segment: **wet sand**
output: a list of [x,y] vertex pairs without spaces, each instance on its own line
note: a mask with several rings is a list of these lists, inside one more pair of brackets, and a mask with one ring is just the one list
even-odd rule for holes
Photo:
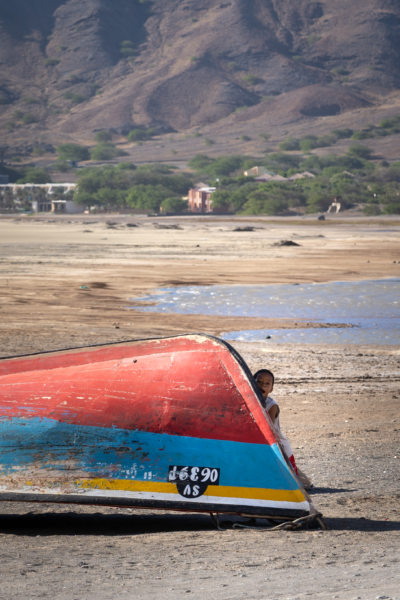
[[[43,598],[101,600],[137,598],[172,599],[187,597],[199,599],[209,595],[219,599],[358,599],[400,598],[400,556],[399,481],[400,467],[399,348],[392,346],[275,345],[270,339],[263,344],[233,343],[252,370],[267,365],[278,376],[274,396],[281,403],[281,425],[293,444],[298,463],[314,480],[313,502],[324,515],[330,530],[265,531],[261,519],[256,529],[217,531],[207,515],[159,513],[122,509],[3,503],[0,510],[1,576],[0,598]],[[168,315],[127,310],[126,306],[140,306],[140,296],[162,286],[192,284],[295,283],[299,282],[353,280],[400,276],[399,223],[396,219],[330,218],[322,222],[310,219],[164,218],[107,215],[47,217],[0,218],[0,355],[5,356],[91,344],[199,331],[216,335],[227,330],[299,326],[289,320],[208,317],[199,315]],[[290,239],[298,246],[278,245]]]

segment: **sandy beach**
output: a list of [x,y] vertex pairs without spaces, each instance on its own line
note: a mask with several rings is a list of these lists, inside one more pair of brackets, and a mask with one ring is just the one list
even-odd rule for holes
[[[299,600],[303,598],[353,600],[400,599],[400,520],[399,516],[400,436],[399,346],[380,345],[278,344],[268,340],[264,343],[232,342],[252,370],[266,366],[276,373],[274,396],[281,406],[281,424],[292,443],[299,465],[314,480],[313,503],[323,514],[330,530],[268,531],[260,519],[257,528],[216,530],[208,515],[159,513],[128,509],[3,503],[0,511],[1,599],[51,598],[59,600],[169,599],[213,597],[222,600]],[[182,315],[141,312],[142,296],[159,288],[186,285],[289,283],[347,281],[400,277],[400,219],[332,216],[321,222],[314,218],[152,217],[129,215],[2,216],[0,220],[0,357],[114,341],[199,332],[217,335],[229,330],[316,327],[315,323],[289,319],[215,317],[202,314]]]

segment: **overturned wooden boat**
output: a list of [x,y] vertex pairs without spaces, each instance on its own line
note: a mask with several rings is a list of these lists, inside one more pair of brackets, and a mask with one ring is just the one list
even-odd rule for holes
[[204,335],[189,335],[176,337],[133,341],[0,359],[0,500],[63,502],[236,514],[294,520],[317,512],[288,464],[274,436],[249,369],[238,353],[228,344],[217,338]]

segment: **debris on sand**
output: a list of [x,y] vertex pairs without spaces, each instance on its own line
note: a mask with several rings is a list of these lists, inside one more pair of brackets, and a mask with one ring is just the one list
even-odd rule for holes
[[274,246],[282,247],[283,246],[299,246],[301,245],[291,240],[282,240],[280,241],[275,243]]
[[183,229],[180,225],[176,224],[165,224],[153,223],[154,227],[157,229],[166,229],[177,230],[181,230]]

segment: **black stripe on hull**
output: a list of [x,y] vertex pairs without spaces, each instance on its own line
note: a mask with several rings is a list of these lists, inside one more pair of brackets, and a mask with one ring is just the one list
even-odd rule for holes
[[58,504],[62,503],[101,506],[108,506],[126,508],[169,510],[187,512],[194,512],[228,514],[242,515],[269,518],[295,519],[309,515],[309,511],[278,508],[272,507],[262,507],[231,504],[214,504],[197,502],[193,503],[181,502],[177,501],[143,500],[132,498],[113,498],[78,495],[67,495],[37,494],[18,492],[7,492],[5,493],[0,493],[0,501],[17,502],[34,502]]

